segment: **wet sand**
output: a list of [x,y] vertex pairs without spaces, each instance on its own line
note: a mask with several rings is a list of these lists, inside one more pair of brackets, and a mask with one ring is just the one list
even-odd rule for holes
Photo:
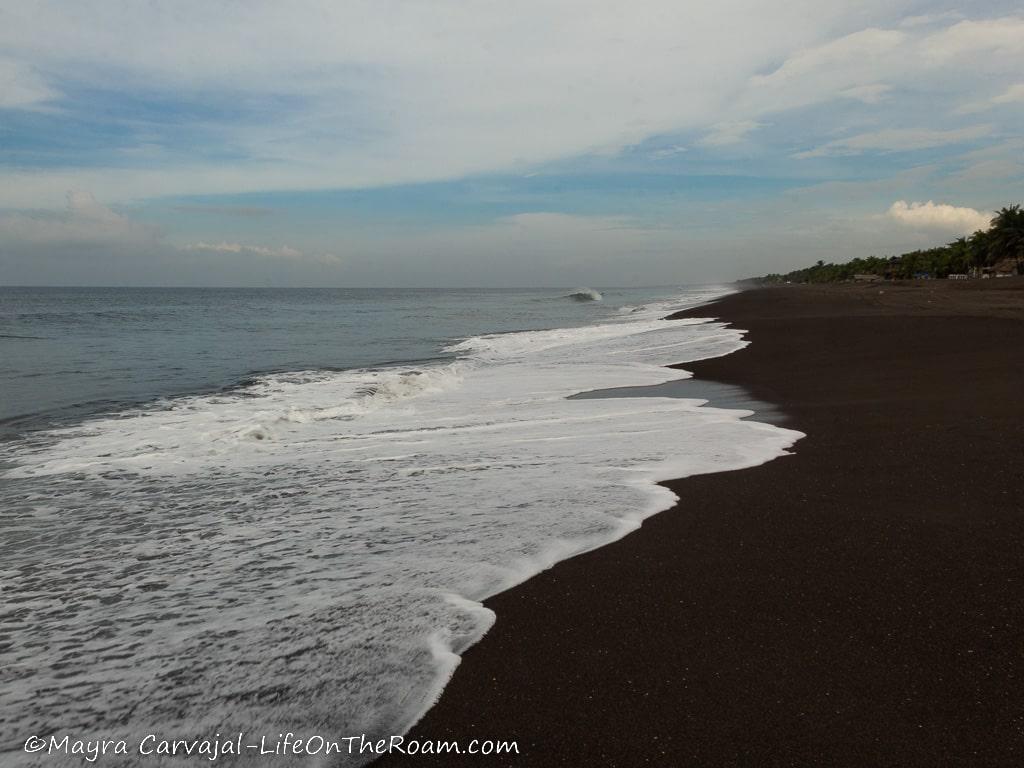
[[519,757],[386,758],[377,765],[682,766],[856,766],[1019,765],[1024,758],[1024,305],[1024,278],[952,284],[940,281],[900,285],[789,286],[743,292],[689,315],[719,317],[749,331],[750,347],[727,357],[685,365],[701,380],[739,388],[779,409],[786,425],[807,433],[790,455],[752,469],[687,478],[667,484],[681,497],[676,507],[647,520],[640,530],[613,544],[569,560],[486,602],[498,615],[493,630],[468,652],[440,701],[408,735],[418,739],[516,739]]

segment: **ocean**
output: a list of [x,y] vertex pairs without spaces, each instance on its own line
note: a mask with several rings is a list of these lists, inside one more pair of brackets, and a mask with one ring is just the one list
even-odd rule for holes
[[[463,652],[496,620],[481,601],[576,553],[616,540],[676,499],[658,480],[757,465],[784,453],[801,434],[751,418],[751,411],[710,407],[701,396],[572,398],[582,392],[657,385],[689,375],[663,366],[732,353],[746,345],[741,331],[712,320],[665,320],[672,311],[708,302],[731,289],[703,286],[666,289],[393,290],[375,289],[0,289],[0,575],[6,608],[0,621],[0,733],[5,746],[51,731],[129,739],[153,732],[186,739],[224,734],[402,734],[437,698]],[[28,760],[21,752],[4,755],[4,764]]]

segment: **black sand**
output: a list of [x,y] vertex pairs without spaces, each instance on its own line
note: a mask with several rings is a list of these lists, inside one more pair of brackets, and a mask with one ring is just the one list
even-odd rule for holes
[[681,502],[619,542],[562,563],[488,602],[498,615],[496,627],[469,652],[440,701],[409,736],[421,739],[517,739],[519,757],[390,758],[378,764],[561,766],[865,766],[1018,765],[1024,761],[1024,314],[1024,278],[952,284],[793,287],[748,291],[692,314],[718,316],[750,331],[751,347],[728,357],[687,365],[701,379],[745,387],[755,399],[775,404],[792,427],[808,434],[790,455],[753,469],[695,477],[669,483]]

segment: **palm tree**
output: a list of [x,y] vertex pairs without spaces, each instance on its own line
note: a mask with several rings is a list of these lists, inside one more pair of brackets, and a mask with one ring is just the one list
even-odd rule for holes
[[996,212],[989,231],[989,238],[990,246],[996,261],[1012,258],[1015,262],[1018,274],[1022,271],[1021,267],[1024,262],[1024,211],[1018,203],[1003,208]]
[[971,262],[973,266],[979,270],[989,265],[989,260],[992,253],[991,242],[989,231],[983,230],[977,230],[969,239],[969,249]]
[[957,238],[947,246],[950,256],[949,262],[950,271],[958,273],[966,273],[971,271],[971,256],[969,243],[966,237],[961,236]]

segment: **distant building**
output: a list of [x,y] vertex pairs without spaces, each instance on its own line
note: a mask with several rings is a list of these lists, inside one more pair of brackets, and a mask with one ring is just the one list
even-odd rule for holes
[[1016,259],[1012,258],[1006,258],[996,264],[991,270],[996,277],[1009,277],[1020,273],[1020,267]]
[[966,280],[970,278],[967,274],[959,273],[952,273],[948,275],[948,279],[953,280]]
[[878,282],[883,279],[881,276],[873,274],[854,274],[854,280],[858,282]]

